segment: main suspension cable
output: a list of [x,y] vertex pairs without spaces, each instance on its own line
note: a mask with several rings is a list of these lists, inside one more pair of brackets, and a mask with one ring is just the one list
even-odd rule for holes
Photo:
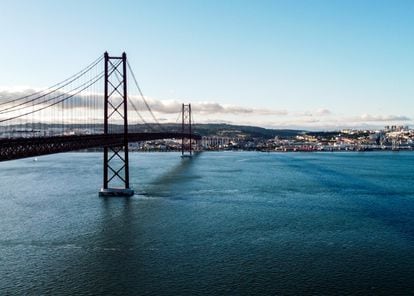
[[[101,56],[98,58],[86,67],[80,71],[64,80],[46,89],[35,92],[18,98],[12,99],[8,101],[2,102],[0,102],[0,106],[7,104],[10,104],[15,102],[20,101],[35,95],[39,95],[44,92],[50,90],[51,90],[59,86],[60,87],[43,95],[35,99],[39,99],[60,89],[76,80],[88,72],[100,62],[103,58],[103,56]],[[8,109],[10,108],[8,108],[1,110],[3,111]],[[63,86],[61,85],[64,84]]]
[[64,102],[73,97],[94,84],[98,81],[104,76],[102,75],[95,79],[94,81],[87,85],[77,92],[65,98],[53,103],[35,110],[9,118],[5,119],[1,119],[0,122],[4,122],[19,118],[38,112],[56,105],[60,103]]
[[139,93],[147,108],[153,118],[155,122],[160,128],[162,131],[166,132],[165,128],[160,124],[149,106],[149,105],[145,98],[141,89],[142,88],[140,88],[134,73],[128,61],[127,60],[127,65],[130,72],[133,78],[135,84],[139,92]]

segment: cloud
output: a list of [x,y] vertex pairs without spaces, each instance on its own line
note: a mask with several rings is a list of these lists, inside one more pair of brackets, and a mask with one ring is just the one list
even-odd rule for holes
[[[85,114],[97,121],[103,118],[103,93],[83,92],[72,97],[64,103],[66,112],[62,113],[61,103],[55,105],[42,111],[43,108],[51,105],[56,102],[64,99],[73,93],[66,93],[60,90],[56,90],[49,96],[38,97],[44,95],[39,90],[25,87],[26,88],[12,88],[0,89],[0,120],[8,119],[13,120],[18,116],[26,117],[31,116],[31,121],[36,120],[48,122],[55,120],[57,115],[61,119],[62,117],[71,122],[85,121]],[[213,122],[230,123],[229,119],[234,118],[236,122],[238,117],[241,121],[248,116],[254,122],[255,118],[271,116],[284,116],[289,113],[284,110],[276,110],[244,107],[235,105],[222,104],[212,101],[192,101],[192,112],[199,123],[219,118]],[[176,122],[182,107],[182,102],[177,100],[163,100],[152,98],[144,97],[159,122]],[[130,121],[139,120],[137,121],[155,122],[148,110],[145,103],[140,96],[134,96],[130,95],[129,100],[132,101],[139,111],[138,118],[133,108],[129,105]],[[116,112],[114,113],[113,121],[121,120]],[[113,105],[118,106],[122,98],[118,97]],[[34,109],[42,112],[35,112],[34,115],[24,115],[32,112]],[[26,96],[27,98],[11,103],[6,103],[21,98]],[[84,111],[88,108],[88,112]],[[52,99],[57,96],[57,99]]]
[[237,125],[237,123],[233,121],[218,119],[208,119],[206,120],[205,120],[201,123],[210,124],[233,124]]
[[355,118],[351,121],[362,122],[383,122],[402,121],[410,121],[411,119],[409,117],[400,115],[389,115],[385,116],[381,115],[376,115],[364,114],[359,117]]
[[[251,108],[234,105],[221,104],[217,102],[209,101],[196,101],[192,103],[192,108],[193,112],[203,114],[227,114],[240,115],[244,114],[261,115],[287,115],[287,111],[283,110],[278,110]],[[65,105],[65,108],[80,108],[93,105],[97,109],[103,109],[103,95],[84,92],[84,93],[76,95],[70,98],[70,104]],[[163,114],[176,114],[180,112],[182,102],[175,100],[163,100],[146,97],[145,98],[152,111]],[[37,90],[29,88],[25,88],[23,89],[0,89],[0,103],[21,98],[21,97],[28,96],[36,92]],[[72,93],[56,91],[50,96],[45,96],[39,99],[34,100],[39,107],[49,105],[57,100],[49,100],[53,96],[59,96],[58,100],[63,99]],[[140,96],[130,96],[129,99],[135,103],[142,112],[146,112],[146,107],[144,102]],[[42,94],[41,92],[40,94],[28,98],[25,100],[31,100]],[[31,107],[31,103],[22,105],[22,107]]]
[[[63,100],[69,96],[73,95],[73,96],[65,102],[71,102],[65,105],[65,108],[80,108],[93,105],[97,109],[103,109],[103,95],[101,94],[86,92],[74,95],[74,93],[76,92],[65,92],[58,90],[54,91],[49,95],[45,95],[47,92],[40,92],[37,90],[29,88],[25,88],[23,89],[0,89],[0,104],[3,104],[0,109],[8,108],[14,106],[19,109],[27,108],[31,109],[33,104],[38,108],[47,106],[59,101]],[[6,104],[7,102],[15,100],[15,102],[10,104]]]
[[[197,113],[206,114],[235,114],[233,115],[242,114],[271,115],[286,115],[289,113],[284,110],[258,109],[239,106],[233,105],[221,104],[217,102],[209,101],[196,101],[191,103],[193,112]],[[153,112],[156,112],[166,114],[173,114],[178,113],[181,109],[181,104],[183,103],[176,100],[162,100],[151,98],[146,98],[146,99],[151,108]],[[137,100],[139,98],[133,98]]]
[[320,116],[318,117],[332,115],[332,112],[328,109],[325,108],[321,108],[313,111],[308,111],[297,114],[300,116],[307,117],[311,117]]
[[345,128],[368,129],[382,129],[383,127],[391,122],[398,122],[405,125],[410,123],[410,118],[406,116],[386,115],[371,115],[365,114],[358,116],[349,117],[345,116],[330,116],[320,117],[304,116],[302,112],[301,114],[293,114],[290,116],[282,118],[278,120],[266,120],[266,118],[260,118],[254,121],[245,118],[236,119],[232,124],[241,124],[256,125],[271,128],[280,128],[312,130],[340,130]]
[[320,108],[322,109],[318,109],[315,114],[321,116],[331,115],[332,113],[331,111],[325,108]]
[[[324,108],[315,109],[312,111],[300,112],[289,112],[285,110],[279,110],[252,108],[243,106],[224,104],[212,101],[195,101],[188,98],[187,102],[191,102],[192,108],[198,123],[218,122],[222,123],[245,124],[282,128],[291,127],[313,129],[352,128],[380,126],[390,123],[402,123],[406,124],[411,122],[411,118],[404,115],[378,115],[366,113],[361,115],[344,115],[340,116],[328,109]],[[144,97],[159,122],[174,122],[181,111],[182,100],[162,100],[149,97]],[[93,105],[96,112],[92,115],[99,118],[103,116],[103,97],[102,93],[84,93],[77,95],[70,99],[71,104],[66,104],[64,108],[72,108],[80,112],[74,112],[75,116],[85,116],[82,111],[84,107]],[[0,114],[0,118],[9,118],[13,116],[13,112],[1,112],[5,108],[12,105],[2,103],[29,95],[38,90],[25,86],[24,88],[0,88]],[[143,118],[149,122],[153,121],[141,97],[135,96],[130,96],[129,99],[134,102]],[[49,105],[54,101],[44,102],[41,101],[49,99],[46,97],[35,102],[40,102],[36,108],[40,108]],[[52,95],[61,95],[62,99],[69,94],[57,91]],[[21,106],[31,110],[33,104],[29,103]],[[132,116],[135,112],[130,106],[129,108]],[[93,104],[90,103],[92,98],[96,98]],[[25,111],[19,111],[14,114],[20,114]]]

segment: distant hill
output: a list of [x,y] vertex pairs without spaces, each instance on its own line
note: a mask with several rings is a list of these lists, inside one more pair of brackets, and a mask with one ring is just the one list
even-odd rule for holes
[[[232,137],[236,137],[259,138],[268,139],[273,138],[277,136],[283,138],[289,138],[305,132],[301,130],[279,129],[268,129],[260,127],[252,126],[236,125],[216,123],[212,123],[210,124],[197,124],[193,125],[194,132],[199,134],[202,136],[211,136]],[[179,132],[181,129],[181,124],[161,124],[166,130]]]
[[[253,126],[224,124],[218,123],[219,124],[212,123],[210,124],[197,124],[193,125],[194,132],[204,136],[238,137],[271,139],[275,137],[288,138],[293,137],[299,134],[303,134],[305,131],[301,130],[281,129],[269,129]],[[130,131],[141,132],[161,131],[163,130],[181,132],[181,124],[175,123],[165,123],[160,125],[154,124],[132,124],[128,127]],[[65,127],[69,127],[75,129],[86,129],[99,130],[103,131],[103,125],[101,124],[88,125],[80,124],[66,124]],[[62,128],[62,125],[56,124],[42,124],[38,123],[37,126],[27,125],[27,129],[31,129],[33,128],[41,130]],[[123,125],[111,125],[110,130],[114,132],[123,132]]]
[[214,135],[227,137],[231,137],[244,136],[254,138],[263,138],[268,139],[273,138],[277,136],[283,138],[293,137],[304,132],[300,130],[280,129],[269,129],[253,126],[244,126],[225,124],[196,124],[194,127],[195,132],[196,132],[203,136],[210,136]]

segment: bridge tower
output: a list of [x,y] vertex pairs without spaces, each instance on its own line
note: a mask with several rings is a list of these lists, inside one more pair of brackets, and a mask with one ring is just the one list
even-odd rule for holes
[[[135,192],[130,188],[129,179],[129,166],[128,143],[127,93],[127,60],[125,51],[120,57],[111,56],[105,51],[104,58],[104,134],[109,136],[112,133],[123,133],[123,143],[115,145],[108,144],[104,146],[103,172],[103,187],[100,191],[99,196],[132,196]],[[119,130],[119,123],[123,124],[122,130]]]
[[[182,104],[182,127],[181,131],[182,135],[182,143],[181,147],[182,157],[191,157],[193,153],[192,132],[192,119],[191,108],[191,104]],[[186,141],[187,139],[188,143]]]

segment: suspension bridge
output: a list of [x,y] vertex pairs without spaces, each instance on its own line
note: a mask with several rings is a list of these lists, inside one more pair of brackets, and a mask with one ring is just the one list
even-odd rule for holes
[[[146,98],[143,94],[125,53],[120,56],[110,56],[106,51],[103,55],[74,75],[48,88],[8,97],[7,93],[0,94],[0,161],[4,161],[91,148],[103,147],[103,185],[100,191],[100,196],[131,196],[135,192],[130,188],[128,143],[160,139],[174,139],[181,140],[181,152],[184,157],[192,155],[193,142],[202,138],[192,131],[191,104],[182,104],[177,112],[181,118],[181,123],[168,128],[160,123]],[[127,77],[132,77],[132,82]]]

